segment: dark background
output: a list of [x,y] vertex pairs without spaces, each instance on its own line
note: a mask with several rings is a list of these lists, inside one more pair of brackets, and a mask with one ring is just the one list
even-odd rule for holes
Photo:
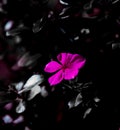
[[[5,86],[5,82],[9,80],[9,82],[17,81],[20,79],[28,77],[33,72],[41,72],[45,74],[46,78],[48,77],[43,70],[44,66],[49,60],[52,57],[56,58],[56,55],[61,52],[68,52],[81,54],[87,59],[87,63],[81,73],[80,79],[85,82],[92,81],[95,86],[95,90],[100,98],[101,100],[97,108],[94,108],[90,114],[84,119],[82,118],[84,110],[81,106],[68,110],[66,103],[69,96],[69,91],[65,96],[59,87],[52,93],[46,98],[44,98],[39,95],[36,96],[33,100],[29,102],[26,112],[24,113],[26,121],[32,130],[41,129],[41,130],[48,129],[53,129],[57,130],[62,129],[76,129],[85,130],[89,129],[94,130],[118,130],[120,124],[119,109],[119,98],[120,100],[119,91],[119,62],[120,54],[119,50],[120,34],[120,1],[116,2],[109,0],[94,0],[92,7],[86,9],[85,6],[89,6],[90,0],[63,0],[69,3],[69,9],[64,16],[68,15],[68,18],[62,19],[59,15],[63,8],[67,7],[59,3],[59,1],[35,0],[8,0],[7,4],[3,4],[3,8],[7,13],[0,12],[0,40],[1,54],[7,51],[9,52],[7,55],[11,54],[15,55],[14,49],[18,48],[24,46],[31,54],[40,53],[41,57],[39,60],[37,65],[30,71],[26,70],[26,69],[21,72],[12,72],[14,76],[12,78],[7,77],[4,79],[1,78],[2,85],[0,86]],[[13,50],[9,51],[8,50],[14,46],[7,44],[16,36],[14,35],[6,38],[4,29],[5,21],[12,19],[15,23],[12,29],[16,28],[19,23],[24,23],[24,26],[28,29],[19,30],[20,33],[18,35],[22,38],[22,42],[15,46]],[[39,24],[39,28],[42,27],[42,30],[35,33],[33,31],[33,23],[42,18],[43,18],[43,22]],[[12,130],[23,129],[24,123],[17,126],[3,125],[0,129],[4,129],[8,128]],[[11,66],[15,60],[12,61],[7,58],[6,57],[5,61],[8,66]],[[90,30],[90,34],[82,33],[81,34],[81,30],[85,28]],[[54,12],[53,16],[49,20],[47,17],[50,11]],[[79,39],[75,41],[74,37],[79,35]],[[37,113],[37,117],[34,118],[35,113]],[[84,15],[85,12],[87,15],[87,19]],[[0,113],[4,112],[2,108]],[[114,45],[113,49],[110,47]]]

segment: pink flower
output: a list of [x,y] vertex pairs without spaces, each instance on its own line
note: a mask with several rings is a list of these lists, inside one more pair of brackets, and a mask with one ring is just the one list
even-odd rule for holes
[[84,59],[81,55],[77,54],[65,53],[61,53],[59,54],[58,54],[57,58],[59,62],[53,60],[46,65],[44,69],[45,72],[52,73],[56,72],[55,74],[48,79],[48,83],[49,82],[51,86],[55,85],[61,82],[63,79],[68,80],[73,79],[77,76],[79,71],[84,65],[86,61],[85,58]]

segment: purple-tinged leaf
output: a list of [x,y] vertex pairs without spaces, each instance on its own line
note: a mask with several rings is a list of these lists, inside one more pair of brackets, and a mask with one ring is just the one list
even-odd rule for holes
[[22,116],[20,116],[14,120],[13,123],[14,124],[16,125],[23,122],[24,121],[24,117]]

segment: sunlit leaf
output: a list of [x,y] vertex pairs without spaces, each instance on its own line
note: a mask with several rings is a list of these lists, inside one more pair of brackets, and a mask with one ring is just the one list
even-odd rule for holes
[[14,100],[15,98],[13,94],[8,92],[1,91],[0,94],[0,104],[3,104],[8,103]]
[[21,67],[26,67],[31,65],[34,64],[41,55],[40,54],[36,54],[31,56],[29,52],[26,53],[21,57],[17,63],[18,66]]
[[82,96],[80,92],[76,97],[69,101],[68,104],[69,108],[72,108],[78,106],[81,102],[82,104]]
[[38,20],[34,23],[33,24],[33,28],[32,29],[34,33],[36,33],[42,30],[43,26],[44,27],[46,23],[46,19],[47,18],[43,17],[42,18]]
[[17,91],[20,91],[22,88],[24,83],[22,81],[20,82],[15,84],[15,87]]
[[32,130],[27,126],[26,125],[24,130]]
[[81,34],[89,34],[90,32],[91,31],[87,28],[83,28],[82,30],[81,28]]
[[41,96],[45,97],[48,96],[48,92],[45,87],[46,86],[42,86],[41,89]]
[[74,107],[75,101],[76,100],[70,100],[68,103],[69,109]]
[[15,36],[19,34],[23,31],[27,30],[29,29],[22,24],[19,25],[19,26],[13,29],[6,31],[6,36]]
[[35,86],[31,89],[29,94],[28,99],[29,100],[33,99],[35,96],[41,92],[41,90],[40,86],[37,85]]
[[76,107],[77,106],[82,102],[82,97],[81,93],[79,93],[76,98],[74,106]]
[[43,81],[44,80],[43,75],[37,74],[32,75],[29,79],[28,79],[23,87],[23,90],[19,91],[19,93],[25,92],[30,90],[35,86],[41,84]]
[[27,81],[23,88],[29,88],[31,86],[35,86],[33,85],[39,84],[43,82],[43,75],[35,74],[31,76]]
[[115,4],[120,1],[118,0],[112,0],[112,4]]
[[88,108],[85,112],[83,116],[83,119],[86,118],[87,115],[90,114],[91,110],[92,112],[92,108]]
[[59,0],[60,3],[64,5],[70,5],[68,3],[63,1],[64,0]]
[[94,99],[95,102],[100,102],[100,98],[96,97]]
[[10,20],[11,21],[9,21],[5,24],[4,29],[6,31],[10,30],[12,27],[14,22]]
[[113,50],[118,49],[120,48],[120,43],[112,43],[112,48]]
[[26,107],[25,102],[22,101],[21,100],[16,108],[16,113],[21,113],[25,111]]

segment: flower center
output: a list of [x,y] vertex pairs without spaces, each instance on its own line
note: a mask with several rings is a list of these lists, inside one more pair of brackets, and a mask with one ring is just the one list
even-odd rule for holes
[[64,64],[62,67],[63,71],[68,68],[69,68],[69,65],[68,64]]

